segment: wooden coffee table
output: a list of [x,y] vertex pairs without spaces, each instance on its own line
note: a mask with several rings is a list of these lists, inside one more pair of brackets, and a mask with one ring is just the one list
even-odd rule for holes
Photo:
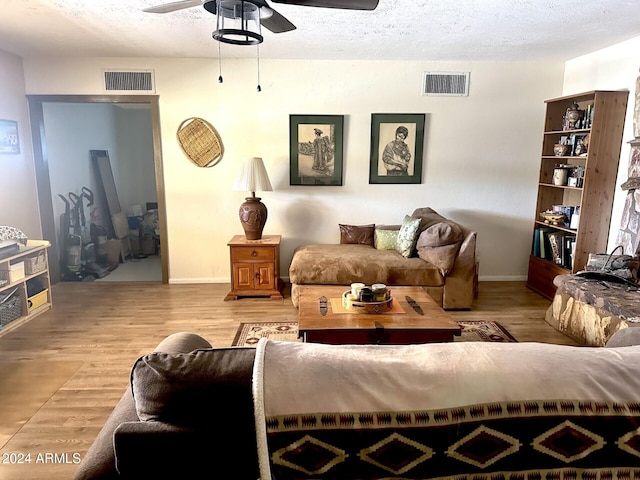
[[[339,313],[333,311],[331,299],[341,299],[343,292],[350,288],[345,286],[309,286],[300,288],[298,329],[300,338],[305,342],[333,344],[409,344],[439,342],[452,342],[454,337],[461,335],[461,328],[443,309],[439,307],[421,287],[388,287],[392,296],[404,313]],[[416,309],[409,304],[412,299]]]

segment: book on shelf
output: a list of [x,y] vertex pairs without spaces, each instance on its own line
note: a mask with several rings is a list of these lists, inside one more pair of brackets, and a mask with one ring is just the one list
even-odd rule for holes
[[576,206],[570,220],[569,227],[569,228],[573,229],[577,229],[579,225],[580,211],[580,206]]
[[568,269],[573,270],[573,260],[575,252],[576,240],[576,234],[565,234],[563,240],[563,261],[562,266]]
[[543,227],[534,229],[532,248],[532,255],[541,258],[545,259],[565,268],[572,269],[573,265],[573,256],[575,249],[576,235],[549,227]]
[[550,260],[554,263],[558,265],[562,265],[563,261],[562,250],[563,252],[563,240],[564,234],[561,232],[549,232],[548,236],[550,248]]
[[532,244],[532,254],[533,256],[540,257],[540,251],[541,253],[540,246],[540,228],[535,228],[534,233]]
[[547,227],[543,227],[534,229],[534,233],[532,245],[532,255],[538,257],[550,260],[552,259],[552,248],[550,244],[549,237],[549,233],[556,231],[556,230]]
[[546,230],[548,229],[541,229],[539,230],[540,244],[540,258],[548,259],[547,258],[547,251],[549,250],[547,247],[548,241],[548,237],[546,234]]

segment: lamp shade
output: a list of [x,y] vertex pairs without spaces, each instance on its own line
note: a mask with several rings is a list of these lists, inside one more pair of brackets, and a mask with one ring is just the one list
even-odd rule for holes
[[244,161],[241,166],[233,185],[233,190],[254,192],[259,191],[273,191],[265,166],[261,157],[254,157]]

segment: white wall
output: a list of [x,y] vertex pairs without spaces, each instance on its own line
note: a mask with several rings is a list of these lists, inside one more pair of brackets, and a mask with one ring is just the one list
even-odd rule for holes
[[[115,118],[113,106],[106,104],[43,103],[43,111],[48,151],[49,171],[56,232],[60,227],[59,223],[60,215],[65,211],[65,204],[57,194],[62,194],[67,198],[70,191],[80,196],[83,186],[90,188],[98,198],[96,182],[91,160],[90,150],[107,150],[113,163],[117,165],[118,153],[118,145],[115,127]],[[88,226],[90,220],[100,225],[104,225],[105,207],[96,202],[93,208],[84,208]],[[63,243],[58,246],[63,249]]]
[[[269,211],[265,234],[283,234],[281,269],[285,278],[294,247],[306,243],[333,243],[339,241],[338,223],[397,223],[417,207],[429,206],[477,231],[481,279],[525,279],[534,213],[545,99],[561,94],[563,67],[561,63],[501,62],[435,62],[261,61],[262,93],[256,93],[256,61],[223,59],[224,84],[217,84],[217,62],[209,59],[51,59],[25,61],[26,91],[35,94],[102,94],[101,73],[103,68],[153,68],[159,97],[168,227],[170,282],[229,281],[228,239],[242,231],[236,212],[247,194],[230,190],[240,161],[251,156],[263,156],[275,191],[260,194]],[[344,187],[289,186],[289,114],[345,114]],[[371,113],[409,113],[427,113],[422,185],[368,185]],[[220,133],[226,150],[223,160],[213,168],[201,169],[188,162],[176,142],[175,133],[182,120],[197,115],[210,121]],[[419,94],[423,71],[471,71],[470,97],[424,97]]]
[[617,243],[617,234],[621,224],[621,220],[627,193],[618,187],[628,179],[628,172],[630,148],[628,142],[633,140],[633,114],[635,99],[636,80],[639,76],[640,60],[640,37],[635,38],[566,62],[563,94],[567,95],[592,90],[616,90],[625,89],[629,90],[629,100],[623,135],[623,142],[616,186],[608,246],[607,252],[611,252]]
[[27,105],[25,97],[25,85],[22,62],[21,58],[0,50],[0,119],[17,121],[20,146],[20,154],[0,154],[0,225],[9,225],[20,229],[30,238],[37,239],[42,237],[39,214],[30,128]]

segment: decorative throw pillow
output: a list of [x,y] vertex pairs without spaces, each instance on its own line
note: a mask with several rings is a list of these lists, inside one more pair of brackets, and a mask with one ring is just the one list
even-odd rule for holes
[[396,247],[399,230],[393,229],[395,230],[376,228],[375,233],[374,245],[376,249],[385,250],[395,250]]
[[445,221],[435,223],[429,226],[420,232],[417,246],[434,247],[449,245],[463,240],[464,236],[463,232],[460,226],[452,222]]
[[339,224],[340,232],[340,244],[362,244],[372,246],[374,246],[374,238],[375,224],[361,225],[349,225]]
[[435,223],[423,230],[419,235],[416,245],[417,253],[420,258],[436,266],[444,277],[451,271],[463,239],[464,239],[464,234],[460,226],[451,222],[445,221]]
[[421,220],[418,218],[414,218],[406,215],[400,228],[398,235],[395,250],[407,259],[412,255],[418,235]]
[[421,231],[432,225],[440,222],[444,222],[448,221],[447,219],[438,213],[430,207],[424,207],[418,208],[411,214],[411,217],[421,219]]

